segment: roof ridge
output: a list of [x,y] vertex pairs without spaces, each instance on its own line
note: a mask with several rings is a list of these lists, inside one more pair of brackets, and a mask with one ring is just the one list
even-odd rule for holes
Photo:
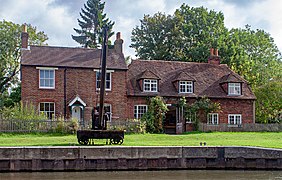
[[133,62],[137,61],[148,62],[152,61],[154,62],[158,62],[162,63],[160,62],[169,63],[182,63],[197,64],[207,64],[209,63],[201,62],[197,62],[183,61],[168,60],[151,60],[139,59],[135,59],[131,61]]
[[78,47],[74,47],[60,46],[56,46],[42,45],[30,45],[30,47],[37,47],[50,48],[65,49],[73,49],[88,50],[93,50],[91,51],[96,50],[100,50],[102,49],[92,48],[88,48]]

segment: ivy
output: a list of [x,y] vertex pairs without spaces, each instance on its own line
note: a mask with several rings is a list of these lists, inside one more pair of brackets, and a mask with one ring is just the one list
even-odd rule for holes
[[[185,115],[184,115],[186,120],[187,119],[192,115],[196,115],[195,116],[193,119],[193,125],[195,130],[198,130],[198,125],[200,120],[199,115],[200,117],[200,114],[206,117],[207,114],[213,112],[217,112],[221,110],[220,103],[213,102],[208,98],[204,96],[200,99],[196,100],[193,104],[188,104],[184,106]],[[179,103],[184,100],[182,100],[180,99]],[[203,113],[205,114],[202,114]]]
[[163,131],[163,120],[165,116],[165,114],[168,110],[163,98],[159,96],[157,96],[149,99],[149,104],[147,113],[145,113],[142,117],[141,121],[145,122],[146,124],[146,132],[153,133],[162,133]]

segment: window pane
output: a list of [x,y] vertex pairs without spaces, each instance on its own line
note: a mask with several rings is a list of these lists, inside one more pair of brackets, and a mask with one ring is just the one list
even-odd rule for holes
[[234,124],[234,116],[229,116],[230,122],[230,124]]
[[97,81],[96,84],[96,88],[100,88],[100,81]]
[[44,111],[49,111],[50,109],[50,103],[45,103],[45,106]]
[[45,78],[50,78],[50,71],[49,70],[45,70]]
[[44,78],[44,71],[42,70],[38,71],[40,72],[40,79],[43,78]]
[[53,79],[54,77],[54,70],[50,70],[50,78]]
[[214,124],[218,124],[218,114],[214,114]]
[[50,103],[49,106],[50,104],[50,111],[54,111],[54,103]]
[[106,89],[110,89],[110,81],[106,81]]
[[99,80],[100,80],[100,72],[96,72],[96,79]]
[[40,103],[40,111],[44,111],[44,103]]
[[54,87],[54,81],[55,80],[51,79],[50,79],[49,83],[50,81],[50,86],[48,87]]
[[50,84],[50,80],[49,79],[45,79],[45,83],[44,87],[51,87]]
[[106,80],[110,80],[111,74],[110,73],[106,73]]
[[40,79],[40,87],[44,87],[44,80],[42,79]]

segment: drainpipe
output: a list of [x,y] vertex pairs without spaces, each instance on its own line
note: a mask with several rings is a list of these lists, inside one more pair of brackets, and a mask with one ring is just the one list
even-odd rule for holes
[[64,68],[64,119],[66,119],[66,112],[67,108],[66,105],[67,107],[66,96],[66,70],[68,69]]

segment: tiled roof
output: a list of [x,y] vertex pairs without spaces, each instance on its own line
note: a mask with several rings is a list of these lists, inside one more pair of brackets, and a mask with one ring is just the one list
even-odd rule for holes
[[156,75],[156,74],[151,71],[147,69],[141,73],[139,77],[139,79],[160,79],[160,77]]
[[221,83],[238,82],[239,84],[239,82],[243,82],[242,78],[237,74],[233,73],[230,73],[228,74],[222,77],[224,78],[221,79]]
[[178,73],[174,80],[175,81],[195,81],[195,80],[192,76],[185,72],[181,71],[182,72]]
[[[183,62],[171,61],[149,60],[133,60],[129,66],[128,75],[128,95],[133,96],[142,96],[159,95],[165,97],[180,97],[184,95],[187,97],[193,97],[206,96],[212,98],[226,98],[249,99],[255,99],[255,96],[250,89],[247,82],[242,78],[225,65],[217,65],[205,63]],[[150,93],[142,92],[138,84],[139,75],[146,70],[150,71],[159,77],[160,77],[159,86],[159,93]],[[235,74],[237,81],[243,82],[242,85],[242,96],[228,96],[221,86],[221,82],[230,74]],[[190,80],[192,77],[194,81],[194,93],[190,94],[179,94],[173,84],[177,78],[180,80]],[[185,78],[185,74],[189,75]]]
[[[99,68],[100,64],[101,50],[99,49],[74,48],[68,47],[63,47],[41,46],[30,46],[30,50],[22,50],[21,64],[26,65],[56,67],[68,67],[89,68]],[[107,68],[112,69],[127,69],[127,65],[126,65],[124,57],[122,54],[116,53],[114,49],[109,49],[107,59]]]

